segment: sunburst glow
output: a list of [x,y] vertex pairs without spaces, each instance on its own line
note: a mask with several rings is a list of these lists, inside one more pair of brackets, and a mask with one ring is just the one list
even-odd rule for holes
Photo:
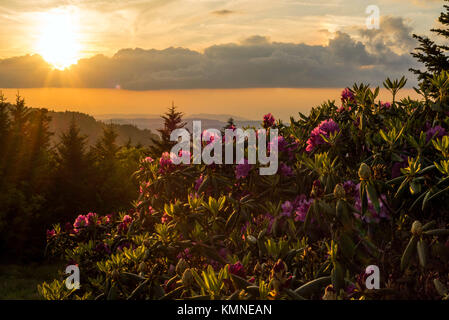
[[79,31],[78,13],[72,8],[68,9],[58,9],[52,10],[43,14],[39,27],[40,31],[37,47],[37,52],[49,63],[55,68],[62,70],[77,62],[80,57],[81,47]]

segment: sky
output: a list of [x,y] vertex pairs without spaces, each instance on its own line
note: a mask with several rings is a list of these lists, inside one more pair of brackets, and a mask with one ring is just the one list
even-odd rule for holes
[[[154,117],[165,112],[173,101],[180,111],[187,115],[204,114],[212,120],[214,115],[232,115],[235,119],[260,120],[266,113],[273,113],[276,119],[280,119],[288,123],[291,116],[298,120],[299,113],[308,114],[311,108],[319,105],[328,100],[340,101],[341,88],[267,88],[237,89],[205,89],[183,90],[154,90],[138,91],[107,89],[75,88],[32,88],[30,89],[21,89],[20,94],[26,98],[27,105],[37,107],[43,107],[56,111],[64,111],[68,110],[86,113],[102,119],[113,118],[137,118]],[[401,99],[406,97],[419,98],[414,89],[402,89],[396,98]],[[3,94],[7,97],[9,101],[15,101],[17,89],[2,89]],[[382,101],[391,101],[391,93],[381,88],[378,99]]]
[[[230,113],[251,119],[257,119],[267,112],[272,112],[279,118],[287,120],[298,111],[305,112],[327,100],[337,100],[342,88],[358,83],[381,86],[386,77],[398,78],[404,75],[409,78],[404,96],[412,94],[417,81],[407,69],[419,66],[409,53],[417,46],[411,34],[430,35],[429,29],[438,26],[437,18],[445,2],[438,0],[168,0],[0,0],[0,89],[10,101],[15,99],[18,89],[29,105],[59,111],[69,110],[86,112],[92,114],[117,113],[160,114],[174,101],[184,113]],[[368,29],[367,18],[376,11],[366,11],[373,4],[379,11],[379,29]],[[381,99],[388,100],[388,95],[384,92]]]
[[[100,0],[0,0],[0,88],[70,87],[83,88],[112,88],[134,90],[245,88],[321,88],[345,86],[354,81],[378,85],[387,77],[410,76],[410,85],[415,83],[407,69],[417,64],[409,53],[417,44],[411,37],[412,33],[427,34],[429,29],[435,26],[444,1],[414,0],[302,0]],[[380,29],[370,31],[366,25],[368,5],[376,5],[380,11]]]

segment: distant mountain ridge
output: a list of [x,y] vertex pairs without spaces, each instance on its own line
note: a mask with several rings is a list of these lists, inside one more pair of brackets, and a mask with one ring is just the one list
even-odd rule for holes
[[[59,142],[61,134],[67,131],[73,118],[80,129],[80,133],[87,136],[88,145],[94,145],[103,134],[103,129],[107,122],[97,120],[92,116],[84,113],[68,111],[62,112],[49,111],[48,115],[51,117],[50,127],[50,131],[54,133],[51,139],[53,145]],[[140,144],[147,146],[152,144],[152,138],[156,138],[159,136],[147,128],[138,128],[137,126],[127,123],[119,123],[111,122],[118,135],[117,140],[118,144],[123,145],[130,141],[133,145]]]
[[[160,118],[160,115],[156,114],[120,114],[115,113],[111,114],[102,114],[92,115],[98,120],[123,119],[153,119]],[[232,118],[237,121],[252,121],[246,118],[229,114],[217,114],[199,113],[197,114],[187,114],[183,116],[187,119],[191,118],[194,119],[205,119],[218,120],[224,122],[228,121],[229,118]]]
[[[186,116],[183,120],[187,123],[186,128],[192,131],[193,125],[193,121],[201,121],[202,129],[222,129],[226,124],[229,118],[233,118],[236,126],[241,128],[246,127],[260,127],[261,123],[260,121],[251,120],[231,115],[220,114],[216,115],[212,114],[195,114]],[[138,117],[130,117],[130,115],[99,115],[94,117],[99,120],[108,123],[124,125],[132,125],[137,127],[140,129],[147,129],[153,132],[163,127],[163,120],[160,116],[146,115],[141,115]]]

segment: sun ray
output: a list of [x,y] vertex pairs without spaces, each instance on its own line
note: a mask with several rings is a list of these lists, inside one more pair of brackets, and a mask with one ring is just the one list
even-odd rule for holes
[[72,8],[62,8],[60,9],[56,9],[43,13],[41,22],[39,28],[39,37],[36,50],[43,58],[55,68],[62,70],[77,62],[80,59],[81,47],[79,32],[79,21],[77,11]]

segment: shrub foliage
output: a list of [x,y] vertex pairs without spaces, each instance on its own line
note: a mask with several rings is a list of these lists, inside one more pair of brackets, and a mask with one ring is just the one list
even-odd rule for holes
[[[330,101],[312,109],[308,116],[301,114],[287,125],[267,114],[262,125],[269,130],[276,127],[279,131],[279,172],[272,176],[259,176],[257,165],[173,165],[167,152],[158,159],[142,158],[136,176],[140,185],[140,195],[130,210],[105,216],[89,213],[64,226],[57,225],[48,234],[48,253],[80,267],[81,275],[81,289],[69,292],[63,285],[65,274],[39,287],[41,294],[48,299],[388,299],[444,299],[448,297],[449,223],[447,202],[449,198],[449,106],[447,100],[449,77],[445,71],[430,80],[440,94],[433,99],[421,91],[422,99],[396,99],[397,92],[405,85],[405,79],[385,81],[384,85],[392,94],[392,102],[378,101],[379,88],[373,89],[363,83],[343,90],[341,104]],[[376,265],[380,270],[380,290],[371,290],[366,287],[366,267]]]

